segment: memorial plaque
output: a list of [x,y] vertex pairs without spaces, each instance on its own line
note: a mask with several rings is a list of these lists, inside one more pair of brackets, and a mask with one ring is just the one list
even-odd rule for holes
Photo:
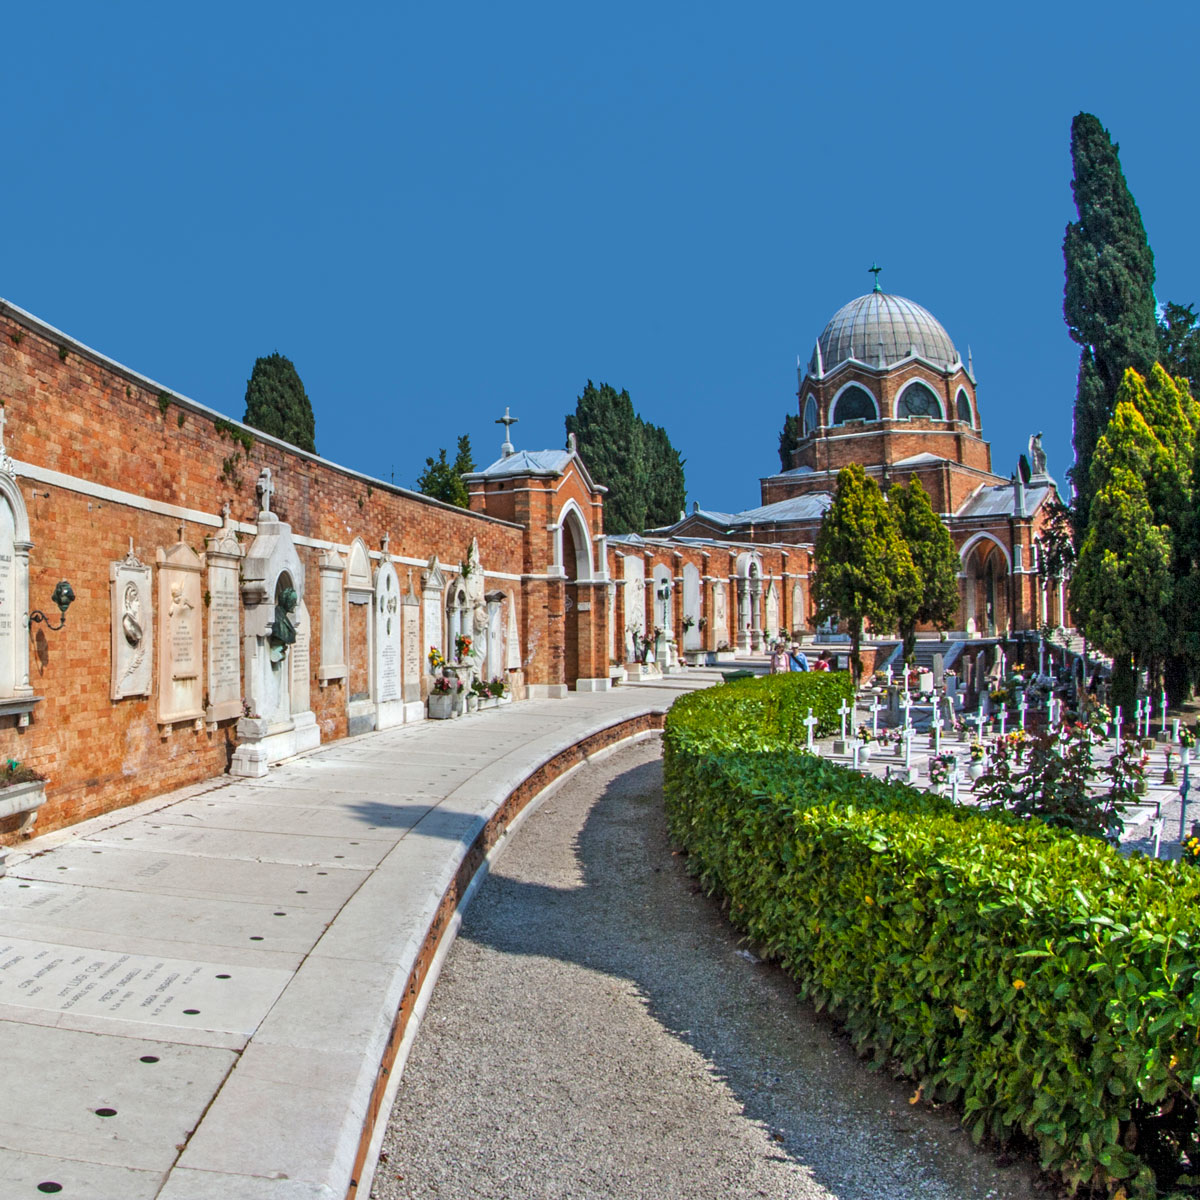
[[428,671],[428,655],[431,649],[436,649],[445,654],[443,611],[445,578],[441,572],[437,557],[435,555],[430,561],[424,576],[422,600],[423,610],[423,646],[422,650],[423,670]]
[[506,603],[507,611],[507,623],[505,643],[505,666],[508,671],[518,669],[522,666],[518,622],[516,605],[513,593],[509,591]]
[[158,623],[160,632],[158,662],[158,722],[164,724],[203,718],[201,559],[182,540],[166,550],[157,550],[158,572]]
[[242,713],[241,663],[241,610],[239,588],[239,572],[243,553],[227,508],[224,526],[218,534],[206,539],[208,627],[208,705],[205,719],[210,723],[240,717]]
[[401,700],[401,653],[402,635],[400,615],[400,593],[399,582],[394,568],[390,562],[384,561],[376,573],[374,606],[377,703],[385,703]]
[[220,964],[84,948],[21,938],[0,937],[0,1004],[87,1017],[105,1017],[136,1022],[195,1027],[195,1018],[183,1010],[196,1009],[205,1029],[252,1033],[290,978],[290,972],[276,968],[229,966],[224,969],[238,979],[238,988],[222,987],[214,978],[221,970]]
[[345,626],[343,602],[345,563],[337,552],[330,550],[319,562],[320,590],[319,598],[321,629],[319,678],[322,683],[347,677],[348,671],[345,648]]
[[301,598],[293,618],[297,638],[291,647],[289,655],[291,710],[293,714],[307,712],[311,706],[311,622],[306,603]]
[[13,513],[8,504],[0,501],[0,695],[11,695],[14,681],[14,658],[13,649],[17,624],[15,609],[16,605],[14,560],[15,556],[15,537]]
[[417,597],[410,592],[402,601],[401,610],[403,657],[402,682],[402,696],[405,703],[420,702],[420,679],[423,669],[423,653],[420,623],[420,603]]
[[153,601],[150,566],[139,561],[133,551],[131,538],[131,547],[125,558],[110,564],[111,637],[111,699],[118,700],[128,697],[149,695],[152,685],[153,659]]

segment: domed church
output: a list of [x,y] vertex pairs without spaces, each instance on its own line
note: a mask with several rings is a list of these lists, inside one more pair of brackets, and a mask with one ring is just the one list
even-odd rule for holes
[[1028,451],[1009,478],[993,472],[989,442],[984,440],[970,350],[965,362],[944,327],[928,310],[912,300],[881,291],[876,267],[876,288],[840,307],[818,336],[806,364],[798,360],[798,408],[800,435],[789,469],[761,478],[761,504],[737,513],[724,513],[696,507],[675,525],[647,533],[650,537],[726,539],[759,543],[813,543],[842,467],[858,462],[883,488],[917,477],[948,526],[961,558],[961,606],[957,629],[968,636],[994,637],[1047,624],[1066,624],[1062,582],[1040,573],[1038,537],[1058,488],[1047,472],[1039,434],[1031,437]]

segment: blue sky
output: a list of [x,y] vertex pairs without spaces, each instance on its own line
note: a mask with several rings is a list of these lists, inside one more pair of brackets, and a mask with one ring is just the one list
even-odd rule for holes
[[18,6],[4,16],[1,296],[175,390],[238,419],[254,357],[277,350],[294,359],[315,406],[318,451],[333,460],[411,487],[429,455],[468,432],[480,465],[495,458],[503,434],[493,420],[511,405],[518,448],[563,445],[563,420],[588,378],[627,388],[644,418],[665,426],[686,460],[689,499],[719,510],[757,505],[759,476],[778,469],[777,431],[795,404],[795,368],[835,309],[872,286],[867,268],[878,259],[883,287],[927,306],[975,361],[981,415],[997,469],[1007,474],[1031,432],[1043,429],[1053,474],[1066,476],[1077,353],[1061,320],[1063,227],[1071,218],[1069,124],[1077,110],[1094,111],[1114,135],[1157,258],[1159,301],[1200,302],[1194,73],[1200,13],[1192,4],[828,5],[559,4],[141,4]]

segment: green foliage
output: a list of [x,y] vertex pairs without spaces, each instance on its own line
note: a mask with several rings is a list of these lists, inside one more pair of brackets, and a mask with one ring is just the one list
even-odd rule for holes
[[[1102,771],[1093,758],[1093,745],[1108,735],[1103,725],[1067,724],[1030,739],[1015,736],[997,743],[985,775],[977,782],[974,791],[983,809],[999,809],[1020,817],[1035,818],[1051,826],[1072,830],[1076,834],[1098,837],[1116,845],[1124,826],[1122,811],[1134,798],[1136,780],[1144,777],[1141,761],[1142,750],[1128,738]],[[1103,773],[1111,785],[1102,792],[1096,786]]]
[[793,413],[787,415],[779,436],[779,454],[781,471],[789,470],[793,467],[792,456],[801,439],[801,425],[799,416]]
[[1156,360],[1158,337],[1153,289],[1155,275],[1154,261],[1137,205],[1129,191],[1119,161],[1118,148],[1095,116],[1081,112],[1072,121],[1071,150],[1074,173],[1072,188],[1079,219],[1067,226],[1063,247],[1066,269],[1064,316],[1072,339],[1082,347],[1075,413],[1074,442],[1077,462],[1071,472],[1078,500],[1077,527],[1081,535],[1091,504],[1091,459],[1097,441],[1115,407],[1116,395],[1127,367],[1145,374]]
[[688,852],[689,868],[726,901],[732,921],[797,979],[803,996],[840,1017],[859,1052],[916,1080],[927,1100],[955,1102],[974,1139],[1026,1136],[1037,1145],[1043,1165],[1075,1183],[1124,1186],[1131,1200],[1149,1200],[1200,1168],[1196,1121],[1200,1050],[1195,1034],[1200,1008],[1200,873],[1174,863],[1121,855],[1104,842],[1032,821],[955,807],[949,799],[878,781],[781,745],[781,739],[745,711],[761,703],[748,682],[681,697],[668,713],[664,741],[665,798],[672,835]]
[[254,435],[248,431],[223,418],[215,418],[214,423],[214,430],[220,437],[228,437],[241,447],[244,454],[248,459],[255,443]]
[[1196,313],[1192,304],[1184,306],[1169,301],[1160,313],[1158,321],[1158,361],[1171,376],[1186,379],[1193,394],[1200,383],[1200,314]]
[[289,359],[277,352],[257,359],[248,382],[245,397],[246,407],[243,423],[306,451],[315,453],[315,420],[311,404],[297,371]]
[[421,493],[463,508],[469,507],[469,493],[462,476],[475,470],[468,434],[458,437],[456,460],[452,463],[448,462],[446,448],[439,449],[438,458],[426,458],[426,470],[418,477],[417,486]]
[[159,391],[157,395],[157,403],[159,408],[160,414],[165,415],[170,404],[172,397],[170,393],[165,391]]
[[576,436],[578,450],[595,481],[609,489],[605,501],[605,529],[610,534],[642,533],[645,529],[675,523],[686,502],[684,462],[663,428],[651,425],[635,413],[629,394],[603,383],[598,387],[589,379],[583,393],[578,397],[575,411],[564,418],[567,432]]
[[1123,674],[1127,659],[1156,678],[1165,662],[1175,656],[1200,665],[1200,620],[1196,614],[1194,462],[1200,411],[1189,393],[1155,364],[1145,379],[1132,369],[1125,373],[1114,412],[1096,446],[1092,464],[1092,495],[1088,525],[1071,583],[1071,605],[1077,621],[1095,644],[1118,660]]
[[861,675],[862,665],[859,650],[865,621],[878,630],[913,621],[921,603],[922,589],[920,577],[892,512],[879,489],[858,463],[840,470],[833,500],[822,521],[815,547],[816,576],[812,587],[819,621],[837,616],[847,622],[851,639],[851,658],[856,681]]
[[918,479],[914,476],[907,485],[894,485],[887,494],[887,502],[895,517],[899,531],[907,546],[920,581],[920,599],[911,619],[897,621],[904,641],[904,658],[911,662],[915,645],[915,627],[918,622],[932,624],[941,631],[947,629],[958,612],[960,600],[958,582],[960,561],[948,529],[932,508],[928,495]]

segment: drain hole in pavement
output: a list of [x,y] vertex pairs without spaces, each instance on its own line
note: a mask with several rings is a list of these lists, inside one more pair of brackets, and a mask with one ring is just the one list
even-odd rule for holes
[[265,939],[261,935],[257,935],[252,935],[249,940],[256,941],[260,941]]
[[[306,889],[298,889],[295,894],[308,894]],[[27,885],[21,885],[24,886],[29,886]]]
[[59,866],[57,869],[61,871],[64,871],[70,869],[66,866]]
[[100,854],[103,852],[99,850],[93,850],[92,853],[95,854]]
[[20,884],[19,887],[22,888],[28,888],[32,885],[26,884]]
[[117,1115],[117,1110],[113,1108],[108,1108],[106,1107],[95,1110],[95,1115],[106,1118]]
[[185,1009],[183,1011],[184,1015],[199,1015],[200,1010],[196,1009]]
[[154,1055],[141,1056],[140,1060],[142,1063],[151,1064],[159,1062],[159,1057]]
[[45,1181],[37,1185],[37,1190],[42,1193],[57,1193],[62,1191],[62,1185],[56,1182],[50,1181]]
[[282,911],[276,911],[273,915],[277,917],[282,917],[286,916],[286,913]]
[[226,980],[231,978],[231,975],[227,973],[222,973],[215,976],[218,979]]
[[334,855],[335,859],[343,859],[345,855]]
[[356,842],[355,842],[348,843],[352,846],[357,846],[361,843]]
[[324,876],[328,874],[327,872],[323,871],[318,871],[317,874],[319,876]]

